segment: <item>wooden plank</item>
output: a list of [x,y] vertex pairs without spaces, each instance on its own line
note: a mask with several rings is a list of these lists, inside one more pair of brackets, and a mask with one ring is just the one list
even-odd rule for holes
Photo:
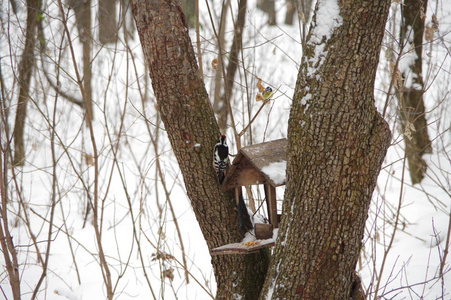
[[236,205],[238,208],[239,201],[239,197],[242,192],[241,187],[237,187],[236,189],[235,187],[235,195]]
[[284,182],[280,184],[276,184],[266,174],[262,172],[262,169],[274,163],[287,160],[287,139],[280,139],[278,140],[272,141],[254,145],[242,148],[240,151],[249,162],[253,165],[256,170],[258,170],[266,180],[265,181],[270,183],[274,186],[280,186],[285,184]]
[[257,158],[262,157],[271,157],[286,154],[287,150],[287,139],[281,139],[277,140],[266,142],[245,147],[243,147],[240,151],[251,161]]
[[269,183],[274,186],[280,186],[286,183],[275,184],[266,174],[262,172],[262,169],[270,164],[282,161],[286,161],[287,157],[287,139],[280,139],[273,141],[267,142],[244,147],[239,151],[232,163],[222,187],[224,191],[235,187]]
[[278,220],[277,211],[276,194],[275,187],[269,184],[265,184],[264,188],[265,192],[266,199],[268,212],[268,215],[270,223],[272,224],[274,228],[278,228]]
[[247,254],[254,253],[258,251],[263,248],[271,247],[275,245],[275,239],[269,239],[265,240],[258,240],[246,243],[234,243],[215,248],[210,251],[210,255],[215,255],[236,254]]

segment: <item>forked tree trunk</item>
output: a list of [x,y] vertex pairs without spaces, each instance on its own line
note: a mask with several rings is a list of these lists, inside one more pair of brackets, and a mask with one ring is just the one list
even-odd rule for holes
[[[148,64],[150,76],[161,116],[163,122],[183,176],[187,193],[209,249],[230,243],[240,241],[244,234],[239,230],[233,194],[225,194],[221,192],[215,172],[212,165],[212,152],[219,135],[219,129],[203,82],[199,75],[198,68],[182,10],[176,1],[142,1],[134,0],[131,5],[146,60]],[[213,256],[212,261],[217,284],[217,299],[231,299],[239,295],[247,299],[256,299],[262,287],[268,264],[268,253],[263,251],[258,254],[245,255]]]
[[[287,183],[279,236],[261,299],[349,299],[354,278],[354,270],[360,251],[368,209],[379,171],[390,142],[390,129],[376,110],[373,96],[375,76],[384,29],[391,0],[361,1],[323,1],[319,0],[307,43],[297,83],[289,122],[288,141]],[[340,12],[333,19],[334,6]]]
[[400,122],[404,136],[405,146],[405,151],[409,167],[410,176],[413,184],[421,182],[427,169],[427,164],[422,155],[432,152],[431,143],[427,130],[427,121],[425,115],[424,96],[424,85],[422,71],[422,50],[424,27],[424,16],[427,5],[427,0],[405,0],[402,9],[402,14],[403,20],[401,28],[401,38],[402,44],[413,44],[415,53],[417,57],[407,70],[413,81],[406,84],[397,94],[399,102],[399,110]]

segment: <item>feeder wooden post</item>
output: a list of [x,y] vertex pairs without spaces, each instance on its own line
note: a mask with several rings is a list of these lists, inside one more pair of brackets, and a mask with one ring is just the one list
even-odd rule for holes
[[274,228],[278,228],[277,204],[276,201],[276,192],[275,187],[268,183],[264,185],[265,194],[267,202],[268,215],[270,223],[272,224]]
[[238,207],[239,201],[239,197],[242,192],[241,187],[236,187],[235,190],[235,198],[236,204]]

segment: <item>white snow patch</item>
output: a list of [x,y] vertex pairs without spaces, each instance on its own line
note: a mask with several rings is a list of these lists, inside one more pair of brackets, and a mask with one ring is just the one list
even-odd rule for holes
[[343,22],[343,18],[339,15],[340,11],[337,0],[325,0],[323,1],[319,1],[318,6],[318,10],[316,14],[316,26],[313,30],[312,35],[310,41],[314,43],[320,43],[325,36],[328,40],[333,33],[335,28],[341,26]]
[[316,16],[315,27],[313,28],[312,35],[309,42],[315,44],[315,48],[313,57],[309,59],[308,66],[307,75],[312,76],[322,63],[322,58],[327,55],[327,51],[324,50],[326,44],[322,43],[324,36],[326,40],[330,38],[334,31],[334,29],[342,25],[343,21],[342,17],[339,14],[340,12],[337,0],[326,0],[318,2],[318,10]]
[[255,241],[256,239],[254,233],[253,235],[253,231],[250,231],[246,232],[245,236],[241,242],[242,243],[250,242],[251,241]]
[[308,106],[308,101],[312,99],[312,94],[308,93],[301,99],[301,105],[309,107]]
[[414,49],[411,44],[407,44],[399,60],[398,67],[401,72],[404,76],[404,85],[408,88],[418,88],[419,84],[415,86],[412,81],[417,78],[418,75],[413,72],[412,68],[416,61],[418,57]]
[[401,56],[399,61],[398,66],[401,72],[404,73],[409,72],[412,66],[414,65],[415,61],[418,57],[414,49],[411,44],[405,45],[405,49]]
[[266,300],[271,300],[274,292],[275,286],[276,288],[276,283],[279,273],[280,266],[281,262],[281,260],[279,260],[277,265],[276,268],[276,273],[275,277],[271,282],[268,288],[268,290],[266,296]]
[[254,215],[253,216],[252,218],[252,222],[253,224],[260,223],[267,223],[268,221],[266,217],[258,213],[254,214],[253,213],[252,211],[248,210],[250,216]]
[[274,162],[269,165],[262,168],[262,172],[263,172],[277,185],[282,184],[285,182],[286,174],[286,161],[280,161],[278,162]]
[[267,295],[266,296],[266,300],[271,300],[272,298],[272,296],[274,292],[274,285],[275,284],[271,283],[268,289]]
[[54,294],[59,296],[67,299],[70,300],[81,300],[83,297],[82,289],[80,289],[73,291],[69,289],[66,287],[58,287],[54,290]]

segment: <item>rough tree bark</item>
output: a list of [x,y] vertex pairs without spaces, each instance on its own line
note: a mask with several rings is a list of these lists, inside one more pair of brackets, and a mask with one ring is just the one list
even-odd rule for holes
[[[162,120],[183,176],[187,193],[209,249],[241,240],[244,234],[239,230],[235,207],[234,195],[221,192],[215,172],[212,166],[212,151],[220,133],[203,81],[199,76],[198,68],[182,10],[176,1],[143,1],[133,0],[132,9],[146,60],[149,67],[149,72]],[[243,255],[213,256],[212,261],[217,284],[217,299],[232,299],[239,294],[246,299],[255,299],[259,295],[267,269],[269,257],[264,250],[257,254]]]
[[[302,64],[297,81],[289,123],[288,140],[287,182],[282,221],[276,246],[261,299],[349,299],[354,278],[354,270],[360,251],[368,209],[379,171],[389,145],[391,135],[387,124],[376,110],[373,95],[375,77],[384,29],[391,0],[363,1],[320,1],[316,5],[316,13],[308,36]],[[339,10],[339,15],[333,15],[334,10]]]
[[[416,58],[405,73],[410,74],[402,74],[412,77],[412,82],[407,85],[402,86],[397,95],[399,102],[399,116],[405,143],[405,151],[409,167],[410,176],[413,184],[421,182],[427,169],[427,162],[421,157],[426,153],[432,152],[431,143],[427,130],[427,121],[425,115],[425,109],[423,96],[424,92],[424,85],[422,73],[422,50],[424,27],[425,12],[427,5],[427,0],[405,0],[402,9],[402,14],[403,20],[401,28],[401,44],[405,45],[413,43]],[[409,127],[413,125],[413,128]]]

